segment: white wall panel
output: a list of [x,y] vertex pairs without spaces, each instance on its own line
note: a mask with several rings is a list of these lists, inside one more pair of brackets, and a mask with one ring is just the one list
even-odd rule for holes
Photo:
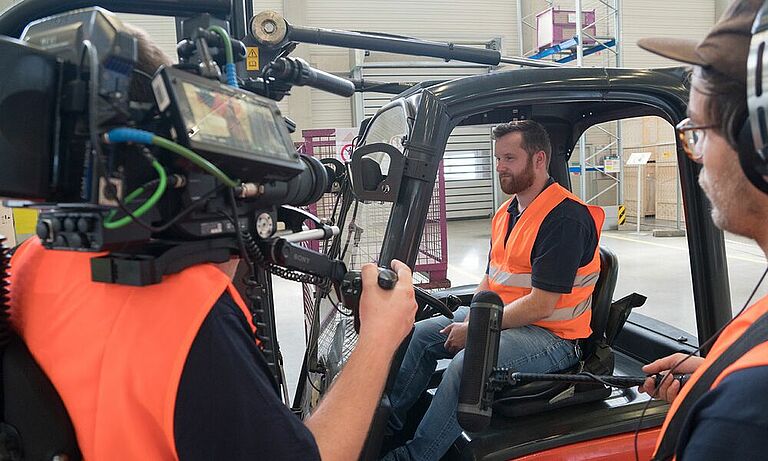
[[671,66],[676,62],[649,53],[639,48],[636,43],[640,38],[657,36],[692,39],[702,39],[715,22],[715,1],[689,0],[677,0],[673,2],[662,0],[624,0],[622,15],[622,37],[623,67],[634,67]]
[[[347,128],[357,126],[359,123],[352,121],[351,99],[338,96],[320,90],[310,89],[312,112],[313,128]],[[309,127],[299,127],[305,129]]]
[[283,14],[284,10],[284,4],[283,0],[253,0],[253,10],[255,15],[262,11],[267,10],[271,10]]
[[[471,2],[464,0],[392,0],[385,2],[374,0],[307,0],[307,16],[310,26],[352,30],[366,30],[419,37],[424,39],[453,41],[466,40],[476,41],[502,37],[502,45],[504,49],[516,54],[518,47],[517,43],[515,2],[506,0],[488,0],[480,2]],[[326,48],[324,52],[332,52]]]
[[[485,1],[482,6],[462,0],[424,0],[416,1],[396,0],[385,2],[370,0],[306,0],[306,26],[348,30],[361,30],[411,36],[428,40],[466,42],[486,42],[498,37],[502,39],[502,48],[515,55],[519,47],[516,30],[515,2],[497,0]],[[346,106],[337,100],[329,103],[328,97],[316,95],[313,90],[311,106],[313,127],[325,127],[351,116],[351,100]],[[299,45],[308,50],[310,62],[327,71],[334,72],[348,72],[351,67],[348,50],[315,45]],[[365,62],[376,61],[380,62],[405,61],[434,62],[437,66],[444,61],[435,59],[378,53],[373,53]],[[413,70],[411,81],[417,81],[434,77],[428,70]],[[373,78],[370,74],[366,73],[366,78]],[[317,103],[322,103],[323,107],[316,107]]]

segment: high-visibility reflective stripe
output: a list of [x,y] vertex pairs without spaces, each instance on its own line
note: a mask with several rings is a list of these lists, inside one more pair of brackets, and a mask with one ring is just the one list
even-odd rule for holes
[[495,283],[507,286],[525,288],[532,288],[532,275],[529,273],[511,273],[504,271],[500,268],[491,265],[489,272],[489,278]]
[[583,301],[574,307],[568,307],[556,308],[550,316],[541,320],[546,322],[551,321],[562,321],[575,319],[583,314],[591,308],[592,298],[591,296],[584,301]]
[[580,287],[595,286],[598,280],[599,276],[599,272],[595,272],[579,276],[579,275],[576,276],[574,282],[574,287]]
[[[532,288],[532,275],[529,273],[510,273],[503,270],[499,266],[491,265],[489,269],[489,277],[495,284],[521,288]],[[583,275],[577,275],[574,280],[573,287],[576,288],[586,287],[595,285],[599,277],[599,272],[594,272]]]

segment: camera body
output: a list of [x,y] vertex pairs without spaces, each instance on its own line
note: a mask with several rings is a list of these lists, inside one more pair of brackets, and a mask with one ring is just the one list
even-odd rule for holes
[[[163,66],[152,76],[140,70],[141,47],[135,34],[111,13],[100,8],[86,8],[44,18],[29,24],[19,40],[0,36],[0,53],[7,57],[0,64],[3,81],[0,93],[0,196],[15,200],[7,202],[9,206],[30,206],[42,209],[37,230],[43,245],[51,249],[98,251],[142,245],[151,240],[190,241],[236,235],[235,223],[260,238],[269,238],[274,232],[280,205],[302,206],[317,201],[329,186],[328,172],[317,160],[297,154],[284,120],[275,101],[197,74],[190,66]],[[202,46],[196,51],[209,54],[208,47]],[[212,61],[208,54],[200,61]]]

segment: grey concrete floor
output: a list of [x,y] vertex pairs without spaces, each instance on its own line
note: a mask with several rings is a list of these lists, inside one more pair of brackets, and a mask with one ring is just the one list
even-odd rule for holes
[[[603,231],[600,244],[610,248],[617,254],[619,261],[619,276],[614,300],[636,291],[648,297],[647,303],[637,311],[696,335],[696,329],[687,242],[686,237],[653,237],[650,232],[636,233],[632,230]],[[448,277],[454,286],[478,283],[485,271],[490,240],[490,219],[448,222]],[[301,288],[300,284],[275,278],[274,283],[278,334],[284,358],[286,378],[292,393],[299,375],[304,349],[304,332]],[[746,238],[726,234],[727,259],[733,312],[737,312],[746,301],[766,267],[766,261],[760,249]],[[754,300],[768,293],[768,281],[758,291]]]

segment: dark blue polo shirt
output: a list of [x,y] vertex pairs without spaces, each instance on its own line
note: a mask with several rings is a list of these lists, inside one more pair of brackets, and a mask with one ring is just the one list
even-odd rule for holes
[[768,366],[750,368],[734,372],[726,377],[716,388],[704,394],[692,409],[681,433],[676,458],[681,461],[759,460],[768,458]]
[[[566,199],[558,205],[547,215],[539,229],[531,254],[532,286],[542,290],[557,293],[571,293],[577,270],[591,262],[598,243],[598,237],[595,224],[587,208],[583,205],[570,199]],[[504,245],[516,244],[509,240],[512,230],[521,217],[516,196],[507,208],[509,219]],[[550,178],[547,188],[556,182]]]
[[319,452],[313,436],[303,423],[281,402],[263,354],[257,346],[245,316],[226,291],[207,316],[191,347],[181,378],[177,395],[174,422],[174,431],[178,455],[182,461],[193,460],[320,460]]

